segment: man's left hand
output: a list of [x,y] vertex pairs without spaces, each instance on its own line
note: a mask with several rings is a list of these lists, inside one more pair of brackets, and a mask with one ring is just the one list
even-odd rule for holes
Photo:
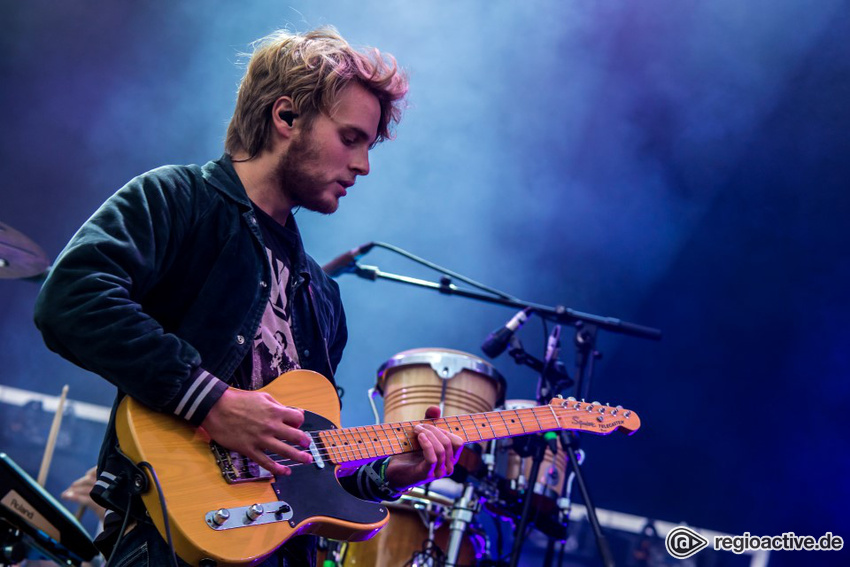
[[[390,460],[386,470],[386,478],[391,487],[396,490],[405,490],[411,487],[429,482],[452,474],[462,450],[464,442],[462,438],[447,431],[442,430],[431,424],[426,423],[418,425],[414,429],[421,451],[414,452],[393,456]],[[425,420],[436,419],[440,417],[440,408],[435,406],[431,406],[426,409]]]

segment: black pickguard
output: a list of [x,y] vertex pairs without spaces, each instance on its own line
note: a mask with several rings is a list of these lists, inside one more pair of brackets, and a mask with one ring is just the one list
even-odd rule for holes
[[[388,509],[380,503],[362,500],[349,493],[337,481],[333,464],[325,460],[325,468],[320,468],[315,464],[295,466],[291,468],[292,474],[287,477],[276,477],[272,486],[279,499],[291,506],[293,514],[292,525],[296,525],[306,519],[315,516],[321,516],[363,524],[373,524],[381,521],[388,516]],[[334,424],[322,416],[305,410],[305,420],[300,430],[311,431],[334,429]],[[320,452],[324,452],[324,448],[316,440]]]

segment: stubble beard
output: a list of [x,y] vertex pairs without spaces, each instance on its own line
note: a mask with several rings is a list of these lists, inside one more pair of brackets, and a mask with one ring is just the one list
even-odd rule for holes
[[309,171],[309,166],[318,162],[320,154],[308,130],[300,137],[293,140],[288,150],[280,159],[277,172],[281,189],[289,198],[294,207],[302,207],[308,210],[324,214],[330,214],[336,211],[339,203],[335,200],[329,201],[322,200],[324,182],[318,175]]

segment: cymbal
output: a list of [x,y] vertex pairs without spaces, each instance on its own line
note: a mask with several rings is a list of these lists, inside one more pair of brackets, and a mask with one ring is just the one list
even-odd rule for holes
[[0,222],[0,279],[26,278],[40,275],[46,272],[49,265],[49,261],[45,253],[40,247],[27,237],[6,224]]

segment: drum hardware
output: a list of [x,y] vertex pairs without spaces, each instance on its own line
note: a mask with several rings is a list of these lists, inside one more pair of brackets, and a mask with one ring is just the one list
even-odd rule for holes
[[[559,513],[559,522],[565,525],[568,523],[572,504],[571,498],[572,490],[572,485],[575,478],[575,472],[571,471],[568,476],[561,497],[558,498],[557,502],[557,506]],[[577,458],[579,465],[583,465],[585,460],[586,454],[581,448],[576,451]]]
[[474,517],[478,512],[480,508],[480,502],[475,493],[475,489],[472,483],[467,483],[464,488],[463,495],[453,506],[450,515],[451,521],[450,528],[451,534],[448,548],[446,556],[446,567],[452,567],[456,566],[460,549],[461,542],[468,525],[473,521]]
[[[595,350],[596,334],[599,329],[646,339],[659,340],[662,335],[660,330],[627,322],[613,317],[606,317],[574,310],[561,305],[551,307],[521,300],[507,294],[483,285],[387,244],[376,242],[374,246],[385,248],[409,258],[443,274],[439,283],[385,272],[374,266],[360,266],[354,257],[348,264],[353,274],[373,282],[379,279],[402,283],[438,292],[444,295],[453,295],[524,310],[535,313],[544,320],[560,324],[574,325],[577,330],[575,338],[576,350],[576,395],[586,400],[593,368],[592,361],[602,356]],[[581,472],[576,454],[575,435],[561,434],[561,443],[568,456],[570,465],[588,509],[588,519],[591,523],[603,563],[606,567],[613,566],[612,555],[600,527]],[[547,357],[540,372],[539,392],[557,387],[566,387],[563,381],[549,383],[547,374],[557,374],[560,368],[557,356]],[[517,537],[511,559],[511,567],[516,567],[522,540]],[[451,282],[453,278],[484,291],[485,293],[459,288]],[[522,350],[515,335],[511,340],[517,353]],[[524,504],[524,512],[529,511],[530,497]],[[534,358],[526,355],[524,364],[532,363]],[[542,459],[545,447],[536,453]],[[538,462],[534,476],[540,471]],[[523,521],[527,522],[528,517],[525,512]]]
[[[575,477],[575,472],[571,471],[567,478],[561,496],[556,500],[557,507],[557,511],[553,518],[551,526],[543,525],[541,531],[550,536],[543,561],[543,565],[552,565],[554,561],[555,545],[555,541],[560,541],[559,559],[558,564],[561,566],[566,548],[567,527],[570,521],[570,515],[572,507],[572,487]],[[579,448],[576,452],[579,465],[583,465],[585,460],[585,452]],[[547,533],[547,527],[551,528]],[[559,531],[556,535],[555,531]]]
[[[391,512],[389,523],[371,539],[361,542],[348,543],[341,565],[348,567],[394,567],[405,565],[421,567],[426,566],[440,567],[444,565],[451,534],[449,512],[454,504],[454,500],[418,487],[403,494],[399,501],[386,503]],[[485,535],[474,525],[467,527],[461,541],[458,565],[474,565],[476,558],[483,555],[486,543]]]
[[[440,405],[443,417],[490,411],[502,404],[505,390],[505,380],[492,365],[480,358],[460,351],[438,348],[422,348],[404,351],[392,357],[379,367],[375,387],[369,390],[368,395],[377,423],[421,419],[427,407]],[[409,549],[405,558],[410,566],[470,564],[483,551],[473,521],[479,509],[480,498],[472,483],[472,478],[485,475],[486,452],[479,446],[466,446],[451,477],[462,484],[458,500],[416,488],[391,507],[390,524],[381,531],[393,532],[386,537],[397,541],[415,534],[416,530],[427,531],[427,539],[417,541]],[[376,551],[373,559],[378,563],[397,561],[396,550],[382,549]],[[375,401],[376,394],[383,397],[384,416],[381,421]],[[363,555],[362,544],[353,544],[349,549]],[[413,526],[409,517],[413,511],[418,515],[418,526]],[[399,533],[405,524],[409,533]],[[347,559],[345,565],[358,564]],[[494,462],[492,447],[489,461]]]
[[368,400],[374,416],[376,425],[380,424],[381,422],[380,416],[375,402],[375,398],[378,392],[376,387],[372,387],[367,390],[367,394]]

